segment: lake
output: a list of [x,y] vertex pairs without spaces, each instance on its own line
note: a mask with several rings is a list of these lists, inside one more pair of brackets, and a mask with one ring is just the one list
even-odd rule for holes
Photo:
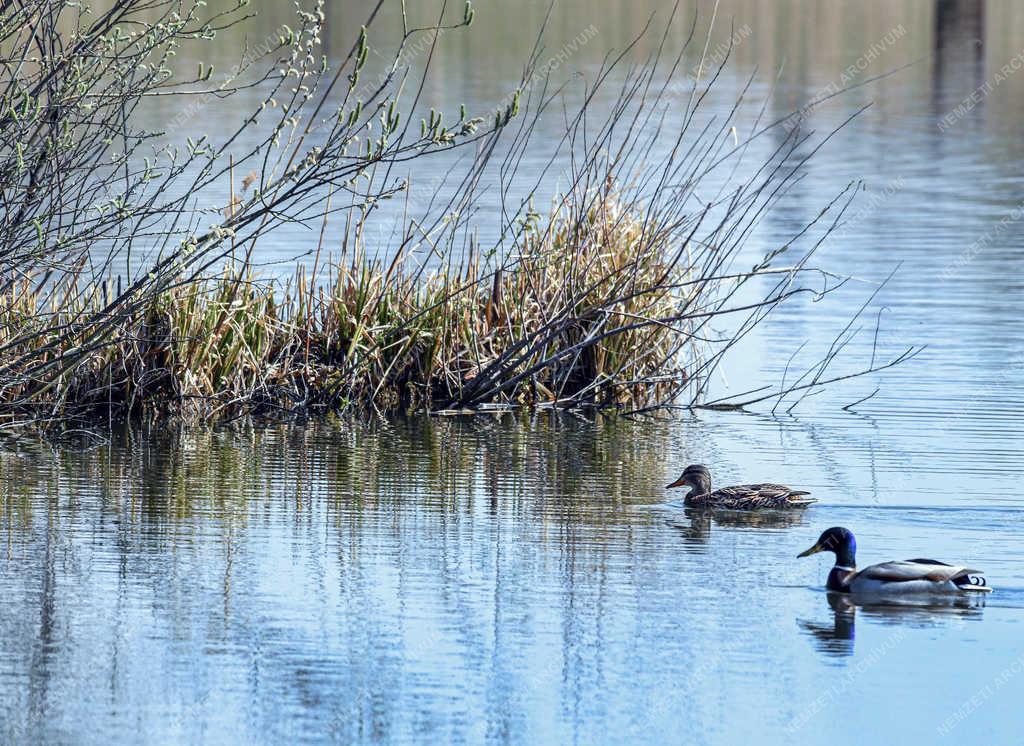
[[[842,374],[915,344],[925,348],[916,358],[879,376],[840,382],[793,408],[763,404],[748,412],[697,411],[634,419],[546,411],[229,426],[210,431],[140,426],[74,436],[59,445],[0,441],[0,743],[29,743],[738,743],[1021,743],[1024,719],[1017,694],[1024,679],[1024,569],[1019,562],[1024,480],[1024,254],[1023,209],[1024,6],[977,2],[749,2],[722,2],[708,49],[746,27],[709,111],[724,113],[747,76],[777,118],[802,107],[852,68],[852,90],[807,113],[801,126],[826,132],[866,103],[874,102],[808,162],[804,179],[779,202],[747,246],[751,260],[793,234],[851,181],[863,180],[862,195],[815,262],[852,280],[830,297],[786,303],[727,357],[714,397],[756,388],[813,365],[887,276],[834,369]],[[981,567],[996,592],[971,602],[893,607],[837,605],[822,590],[832,555],[795,558],[831,525],[849,526],[858,536],[860,563],[924,556]],[[439,51],[443,77],[428,88],[426,105],[497,104],[516,82],[547,4],[479,2],[473,28]],[[688,463],[706,463],[718,485],[773,480],[808,489],[821,501],[799,516],[696,515],[681,508],[664,486]],[[597,30],[558,73],[587,78],[609,48],[623,48],[655,10],[664,19],[671,3],[570,0],[554,6],[545,42],[553,54],[591,25]],[[258,256],[268,273],[288,272],[315,247],[316,233],[288,226]],[[355,2],[330,4],[327,45],[340,50],[365,11]],[[255,39],[287,21],[287,8],[265,7],[251,34]],[[201,124],[219,130],[232,113],[210,106]],[[669,36],[680,44],[690,26],[678,19]],[[524,179],[542,169],[540,153],[523,167]],[[714,5],[701,3],[699,29],[705,28]],[[232,46],[214,52],[230,67]]]

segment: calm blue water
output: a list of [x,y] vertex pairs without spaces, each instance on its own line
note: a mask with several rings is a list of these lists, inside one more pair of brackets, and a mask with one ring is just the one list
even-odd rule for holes
[[[739,83],[757,67],[755,90],[780,117],[812,98],[894,27],[905,31],[858,79],[916,63],[820,108],[803,125],[825,131],[868,100],[875,103],[809,163],[805,179],[779,203],[748,245],[751,258],[787,239],[852,179],[865,182],[849,221],[818,254],[818,265],[857,278],[829,299],[786,304],[729,357],[713,389],[716,397],[778,382],[792,353],[797,370],[813,364],[882,280],[897,270],[864,315],[863,329],[834,364],[836,374],[858,369],[873,353],[875,316],[882,315],[878,355],[924,344],[916,359],[877,377],[836,384],[792,411],[700,412],[638,421],[530,413],[196,431],[134,430],[56,448],[23,441],[0,444],[0,743],[420,743],[648,743],[1019,744],[1024,736],[1018,693],[1024,678],[1024,570],[1021,565],[1024,333],[1021,140],[1024,72],[995,76],[1024,47],[1024,13],[1007,3],[764,4],[723,2],[719,17],[751,28],[710,111],[724,111]],[[983,568],[996,593],[969,605],[834,609],[822,588],[830,561],[794,557],[830,525],[846,525],[857,533],[860,563],[924,555]],[[537,23],[546,5],[480,3],[473,32],[443,51],[444,79],[429,89],[430,102],[497,101],[515,80],[533,35],[507,32]],[[785,520],[693,516],[670,504],[663,486],[692,461],[708,464],[717,484],[770,480],[810,489],[822,502]],[[593,22],[600,32],[566,67],[591,73],[608,47],[621,47],[653,7],[607,1],[559,3],[549,31],[552,50]],[[263,249],[262,260],[289,271],[311,237],[297,228]],[[971,92],[988,83],[992,91],[954,123],[938,126]],[[338,46],[357,14],[353,3],[332,8]],[[841,408],[877,389],[878,394],[848,412]],[[203,120],[216,125],[231,112],[210,111]]]
[[[136,434],[92,451],[51,453],[29,447],[4,456],[4,559],[0,567],[0,685],[4,742],[426,742],[671,742],[676,743],[815,742],[826,732],[835,743],[1015,742],[1021,723],[1017,701],[1024,611],[1024,575],[1016,558],[1020,499],[1008,490],[960,501],[897,485],[898,463],[870,456],[877,433],[855,434],[841,421],[808,423],[726,415],[647,425],[510,415],[190,435]],[[979,606],[833,610],[822,590],[828,562],[794,557],[831,523],[855,527],[863,561],[921,555],[971,559],[999,589]],[[704,459],[727,481],[747,476],[782,477],[813,490],[823,503],[785,522],[692,517],[666,506],[662,487],[674,465]],[[977,698],[971,717],[946,723]],[[942,460],[921,456],[938,473]]]

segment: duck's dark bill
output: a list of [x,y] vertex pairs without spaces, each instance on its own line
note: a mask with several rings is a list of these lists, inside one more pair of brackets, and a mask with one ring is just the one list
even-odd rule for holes
[[680,478],[671,483],[666,486],[666,488],[674,488],[684,486],[682,479]]
[[816,544],[796,556],[799,558],[805,557],[822,551],[822,547]]

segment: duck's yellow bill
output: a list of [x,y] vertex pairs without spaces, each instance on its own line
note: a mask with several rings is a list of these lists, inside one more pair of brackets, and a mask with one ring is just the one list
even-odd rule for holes
[[796,556],[799,558],[806,557],[824,550],[820,545],[816,544]]

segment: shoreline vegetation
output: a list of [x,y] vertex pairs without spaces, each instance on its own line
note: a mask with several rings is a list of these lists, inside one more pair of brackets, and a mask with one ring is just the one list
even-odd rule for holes
[[[167,0],[113,0],[93,15],[64,0],[0,9],[0,192],[0,429],[33,425],[58,431],[91,422],[143,415],[211,423],[248,414],[277,417],[352,409],[451,411],[519,405],[610,408],[636,413],[668,406],[730,407],[803,396],[834,381],[891,367],[916,354],[914,347],[846,375],[830,371],[854,323],[844,329],[821,362],[778,387],[707,402],[707,384],[727,351],[781,303],[798,294],[826,295],[846,282],[809,264],[816,249],[839,224],[859,185],[851,185],[753,267],[736,268],[744,241],[801,175],[801,166],[828,140],[777,121],[738,117],[754,78],[745,81],[729,118],[703,117],[701,107],[729,60],[728,50],[698,63],[687,94],[677,90],[689,54],[708,48],[693,19],[667,18],[690,29],[682,49],[669,51],[668,32],[639,61],[636,41],[591,73],[573,110],[543,54],[543,27],[518,87],[497,111],[448,115],[420,105],[435,47],[453,33],[471,33],[472,4],[428,21],[413,19],[401,1],[399,43],[373,56],[392,60],[380,70],[367,70],[368,53],[385,1],[374,4],[346,56],[331,61],[322,53],[323,2],[297,10],[296,21],[220,77],[203,64],[191,78],[173,70],[173,52],[183,44],[204,44],[246,23],[250,8]],[[227,105],[256,90],[260,102],[238,116],[238,130],[216,138],[139,130],[132,115],[147,99],[170,95],[194,107]],[[406,217],[398,245],[383,252],[367,239],[383,201],[407,197],[411,175],[452,149],[464,151],[421,216]],[[262,280],[254,267],[259,243],[281,225],[304,223],[319,233],[313,263],[285,283]],[[474,221],[483,192],[501,195],[501,231],[495,242],[483,243]],[[526,148],[548,148],[551,165],[525,189],[513,189]],[[145,248],[154,259],[131,277],[113,270]],[[538,213],[542,182],[556,178],[568,186]],[[773,133],[768,155],[754,161],[750,143]],[[342,245],[337,260],[324,247]]]

